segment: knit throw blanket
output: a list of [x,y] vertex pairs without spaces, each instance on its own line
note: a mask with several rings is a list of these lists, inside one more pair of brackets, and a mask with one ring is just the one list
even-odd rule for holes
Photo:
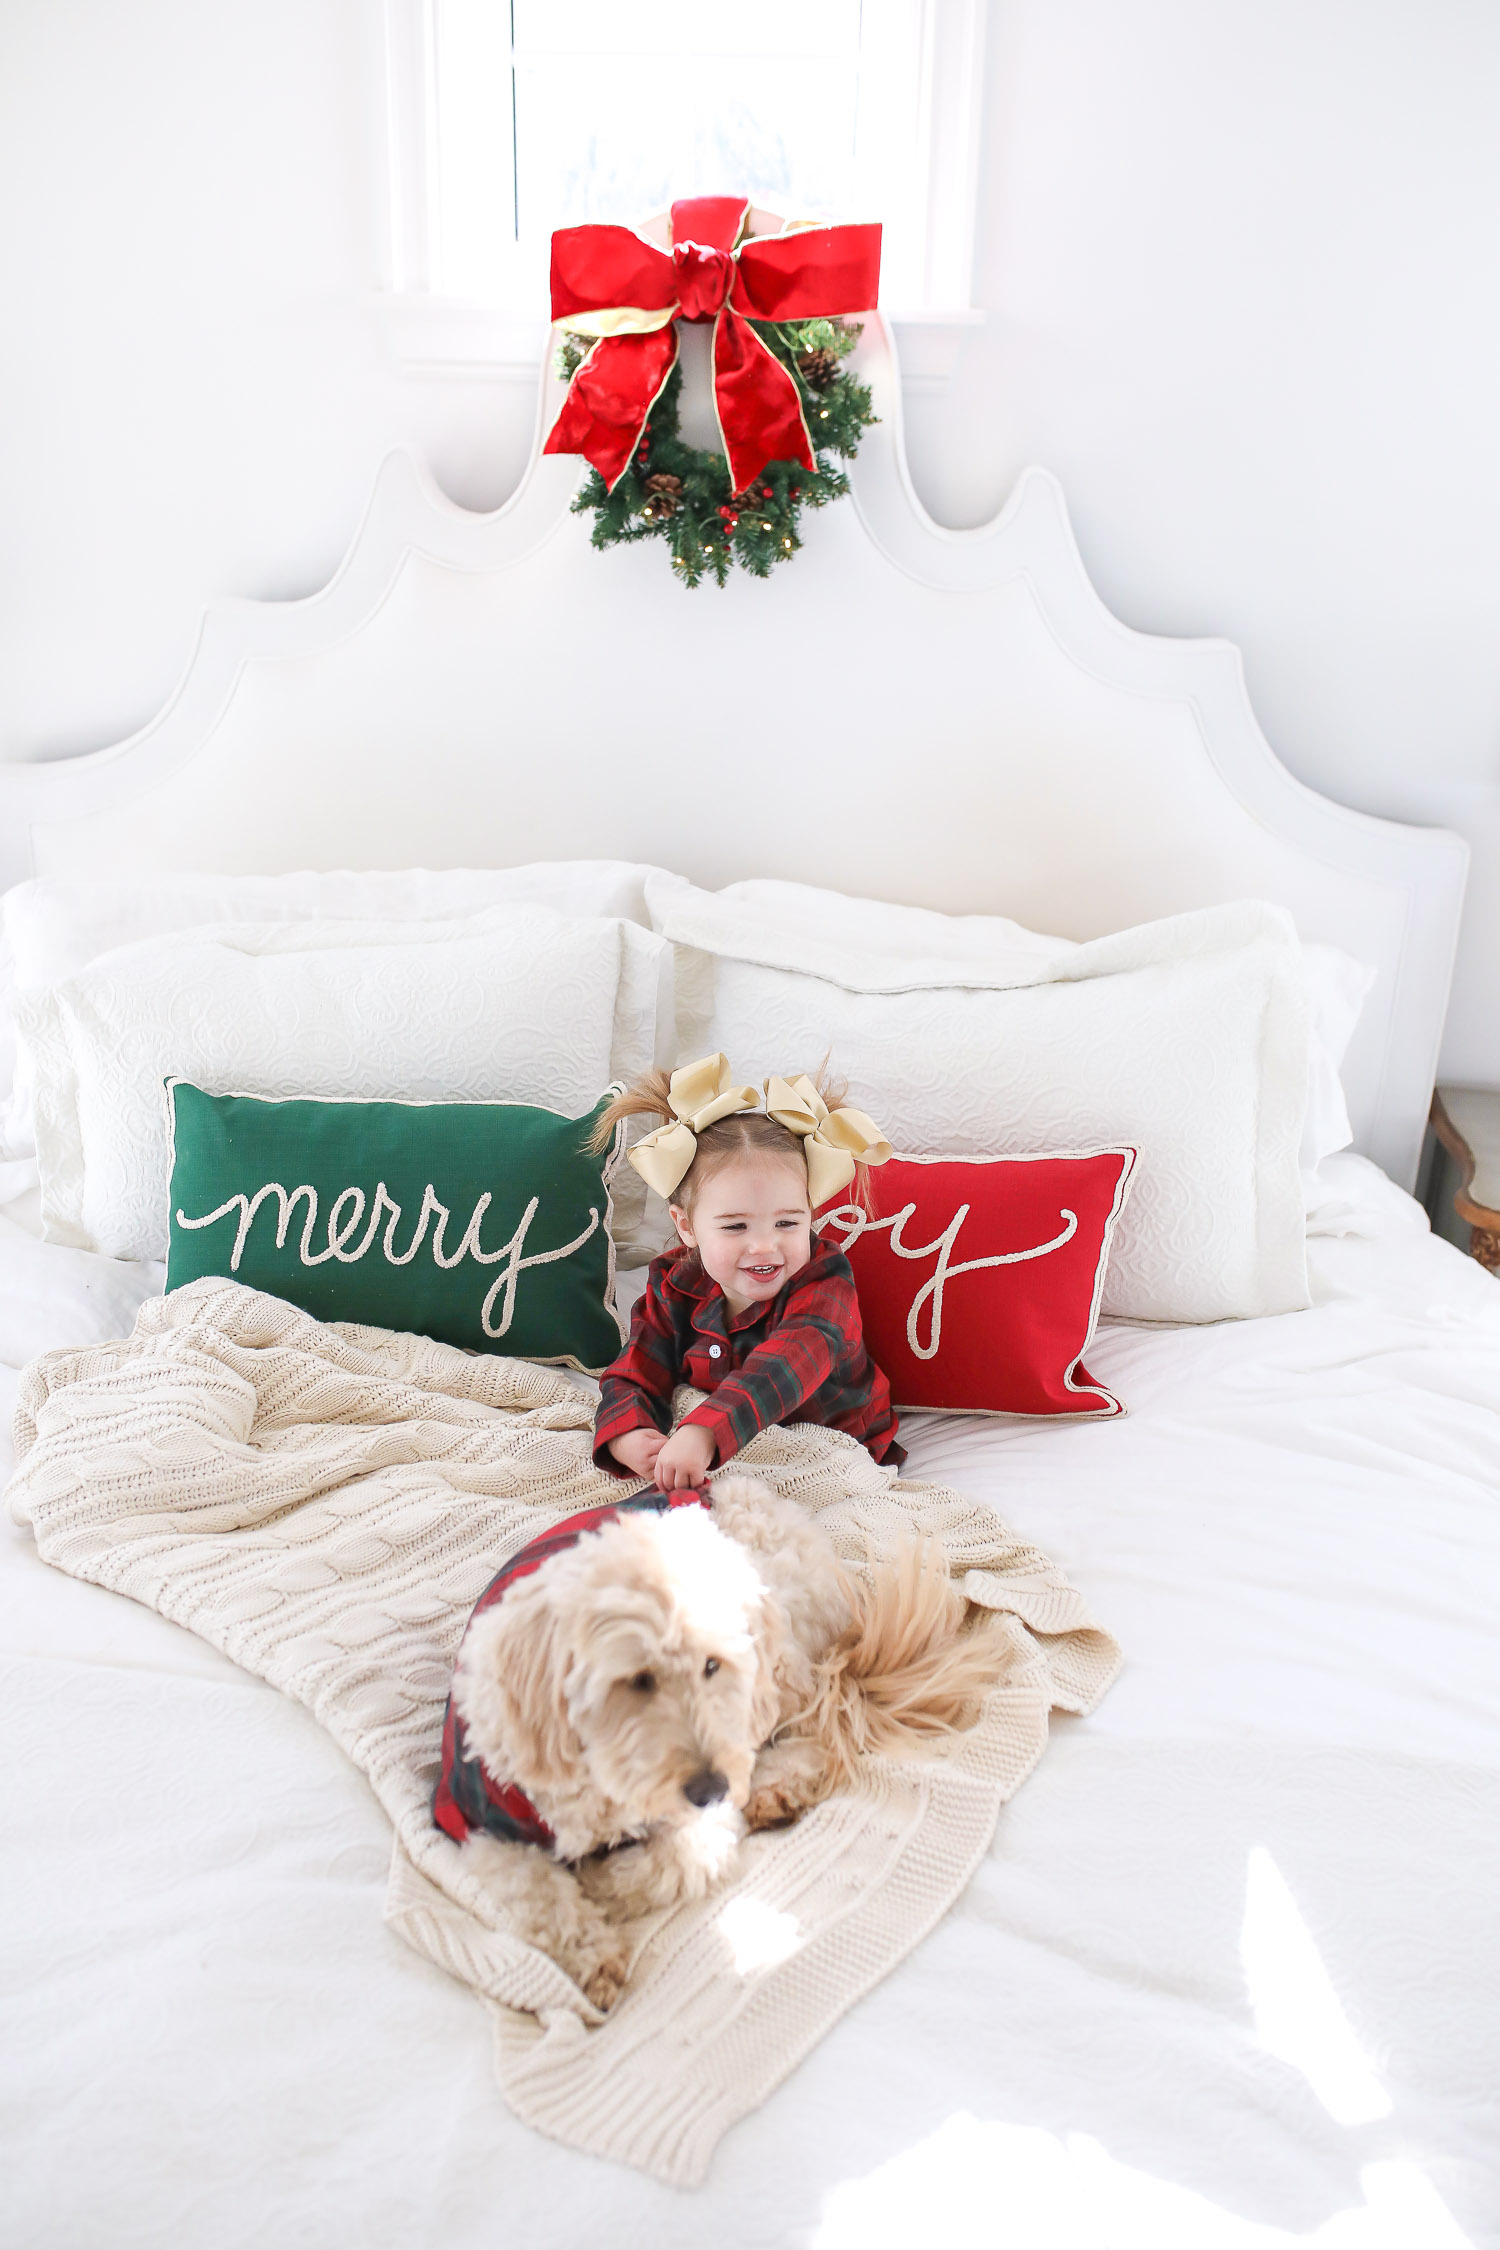
[[553,1520],[620,1494],[589,1458],[593,1399],[558,1371],[385,1331],[320,1323],[274,1297],[207,1279],[144,1306],[130,1339],[39,1358],[21,1385],[12,1505],[50,1564],[150,1605],[307,1706],[367,1777],[396,1831],[387,1917],[417,1949],[472,1986],[494,2011],[498,2078],[516,2113],[554,2138],[687,2186],[700,2180],[722,2132],[768,2094],[838,2017],[912,1949],[958,1895],[991,1839],[999,1810],[1044,1749],[1050,1708],[1087,1711],[1113,1678],[1118,1653],[1058,1571],[984,1509],[941,1487],[899,1481],[846,1435],[805,1425],[765,1431],[736,1463],[817,1515],[851,1565],[913,1528],[938,1536],[967,1596],[1009,1620],[1012,1661],[972,1730],[918,1761],[868,1760],[856,1788],[821,1805],[794,1827],[749,1838],[735,1880],[708,1899],[667,1913],[647,1927],[624,1995],[604,2019],[554,1964],[516,1936],[428,1811],[453,1656],[472,1604],[504,1559]]

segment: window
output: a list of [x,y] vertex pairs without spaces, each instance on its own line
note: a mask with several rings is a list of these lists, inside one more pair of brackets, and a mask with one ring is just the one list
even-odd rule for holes
[[538,335],[546,320],[548,243],[553,227],[596,220],[635,222],[686,194],[740,191],[776,212],[885,222],[882,303],[898,319],[968,315],[984,0],[757,0],[753,8],[710,0],[386,0],[392,289],[403,301],[523,321]]

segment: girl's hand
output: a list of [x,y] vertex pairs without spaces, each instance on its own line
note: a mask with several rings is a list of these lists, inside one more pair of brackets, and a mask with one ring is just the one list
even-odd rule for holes
[[630,1431],[610,1442],[608,1450],[619,1463],[633,1475],[649,1478],[654,1476],[658,1459],[666,1442],[662,1434],[654,1429],[642,1427]]
[[665,1442],[656,1456],[653,1473],[659,1490],[666,1491],[685,1488],[700,1488],[706,1484],[715,1449],[713,1437],[702,1426],[689,1423],[681,1426]]

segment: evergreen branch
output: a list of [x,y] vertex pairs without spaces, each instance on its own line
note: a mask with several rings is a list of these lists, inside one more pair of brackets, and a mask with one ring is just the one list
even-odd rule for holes
[[[836,461],[855,458],[863,430],[876,422],[869,387],[830,366],[854,348],[859,326],[821,318],[799,323],[752,323],[756,332],[794,381],[812,439],[815,467],[810,471],[795,461],[768,462],[751,488],[735,495],[724,454],[688,446],[680,436],[681,367],[676,367],[651,411],[634,454],[612,493],[592,469],[571,504],[573,512],[594,516],[590,543],[600,550],[656,537],[666,540],[675,576],[691,588],[710,576],[722,589],[734,564],[761,580],[801,549],[798,521],[803,507],[821,508],[850,492],[849,480]],[[592,347],[591,339],[566,331],[558,345],[558,371],[570,378]],[[812,360],[817,385],[810,381],[802,360]]]

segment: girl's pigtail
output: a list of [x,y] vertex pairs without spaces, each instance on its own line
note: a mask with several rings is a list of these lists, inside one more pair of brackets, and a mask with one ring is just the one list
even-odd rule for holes
[[847,1102],[849,1089],[847,1080],[831,1071],[831,1049],[828,1049],[814,1069],[807,1073],[816,1091],[830,1111],[842,1106]]
[[601,1113],[590,1133],[587,1145],[592,1154],[602,1153],[609,1145],[620,1121],[638,1115],[654,1115],[667,1122],[673,1114],[670,1107],[670,1074],[663,1069],[656,1069],[643,1075],[613,1099]]
[[[831,1050],[826,1050],[820,1062],[808,1075],[820,1097],[831,1112],[847,1103],[849,1089],[847,1080],[831,1072]],[[859,1208],[871,1222],[879,1216],[871,1177],[871,1168],[856,1159],[855,1179],[845,1192],[845,1199]]]
[[872,1182],[872,1168],[856,1159],[855,1178],[846,1192],[848,1200],[856,1205],[864,1214],[867,1221],[874,1221],[879,1215],[875,1192]]

